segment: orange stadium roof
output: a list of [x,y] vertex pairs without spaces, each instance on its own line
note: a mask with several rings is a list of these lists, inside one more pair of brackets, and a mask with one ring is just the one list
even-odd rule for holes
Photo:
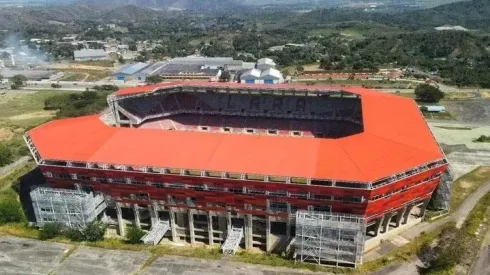
[[[282,176],[362,182],[370,182],[444,157],[438,145],[413,100],[385,93],[359,88],[343,88],[343,90],[361,95],[362,110],[364,129],[362,133],[338,139],[287,137],[275,136],[239,135],[220,133],[181,131],[170,131],[155,129],[121,128],[108,126],[101,122],[98,116],[88,116],[51,121],[29,131],[28,134],[42,159],[47,160],[54,160],[168,168],[174,168],[232,172],[276,176]],[[123,89],[115,93],[120,96],[145,92],[160,88],[181,85],[213,87],[222,86],[230,86],[230,83],[181,82]],[[232,84],[232,86],[254,89],[265,87],[279,89],[324,89],[333,87],[297,85],[282,85]]]

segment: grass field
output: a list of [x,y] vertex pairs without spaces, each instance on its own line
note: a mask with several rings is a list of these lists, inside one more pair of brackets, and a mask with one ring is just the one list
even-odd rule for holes
[[74,62],[73,64],[83,65],[90,66],[95,66],[112,68],[114,65],[114,61],[108,60],[95,60],[93,61],[82,61]]
[[456,209],[464,200],[467,196],[474,192],[483,184],[490,179],[490,167],[480,167],[461,177],[454,182],[452,188],[450,205],[451,209]]
[[89,81],[87,82],[101,80],[111,75],[111,71],[107,70],[86,70],[79,69],[75,70],[65,70],[65,75],[59,80],[64,81]]
[[27,129],[37,126],[55,117],[56,111],[50,111],[44,110],[44,103],[45,99],[53,95],[65,91],[52,91],[48,90],[40,92],[32,91],[23,91],[9,92],[0,96],[0,141],[21,137]]

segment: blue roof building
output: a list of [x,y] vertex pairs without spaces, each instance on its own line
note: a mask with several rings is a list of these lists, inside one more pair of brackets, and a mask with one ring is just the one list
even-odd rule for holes
[[140,72],[144,71],[144,69],[151,65],[147,63],[138,62],[140,63],[130,64],[126,65],[121,68],[112,75],[115,80],[120,80],[124,81],[129,80],[134,80],[143,81],[147,78],[145,74],[140,74]]

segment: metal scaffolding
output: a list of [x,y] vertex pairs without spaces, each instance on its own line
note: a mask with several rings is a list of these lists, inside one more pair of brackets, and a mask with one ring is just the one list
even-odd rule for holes
[[141,239],[142,242],[146,244],[151,244],[156,245],[162,240],[164,236],[170,228],[170,224],[168,220],[162,221],[164,220],[159,220],[153,225],[152,226],[149,232],[144,235]]
[[232,227],[228,233],[226,239],[221,248],[224,255],[225,254],[235,254],[235,253],[239,246],[244,235],[243,231],[243,227]]
[[295,258],[303,262],[314,262],[321,265],[346,266],[354,267],[362,263],[362,258],[364,250],[365,228],[366,226],[362,216],[355,216],[346,214],[299,210],[296,214]]
[[437,187],[433,194],[431,206],[437,209],[442,210],[450,210],[450,203],[451,189],[453,181],[453,176],[449,166],[448,165],[448,169],[441,176],[440,182]]
[[37,226],[41,226],[45,223],[59,223],[71,228],[76,228],[80,229],[85,227],[88,223],[96,219],[99,214],[107,207],[103,196],[99,194],[95,195],[94,194],[76,190],[60,189],[55,188],[37,187],[30,194],[37,223]]

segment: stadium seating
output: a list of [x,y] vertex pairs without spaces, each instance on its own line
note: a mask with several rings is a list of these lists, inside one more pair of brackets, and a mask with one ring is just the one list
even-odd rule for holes
[[362,132],[362,124],[361,103],[359,98],[348,98],[321,96],[297,96],[218,93],[177,92],[173,93],[147,95],[125,99],[118,103],[123,113],[130,113],[137,118],[141,128],[153,128],[178,130],[246,133],[261,134],[288,135],[308,137],[330,137],[335,138]]

